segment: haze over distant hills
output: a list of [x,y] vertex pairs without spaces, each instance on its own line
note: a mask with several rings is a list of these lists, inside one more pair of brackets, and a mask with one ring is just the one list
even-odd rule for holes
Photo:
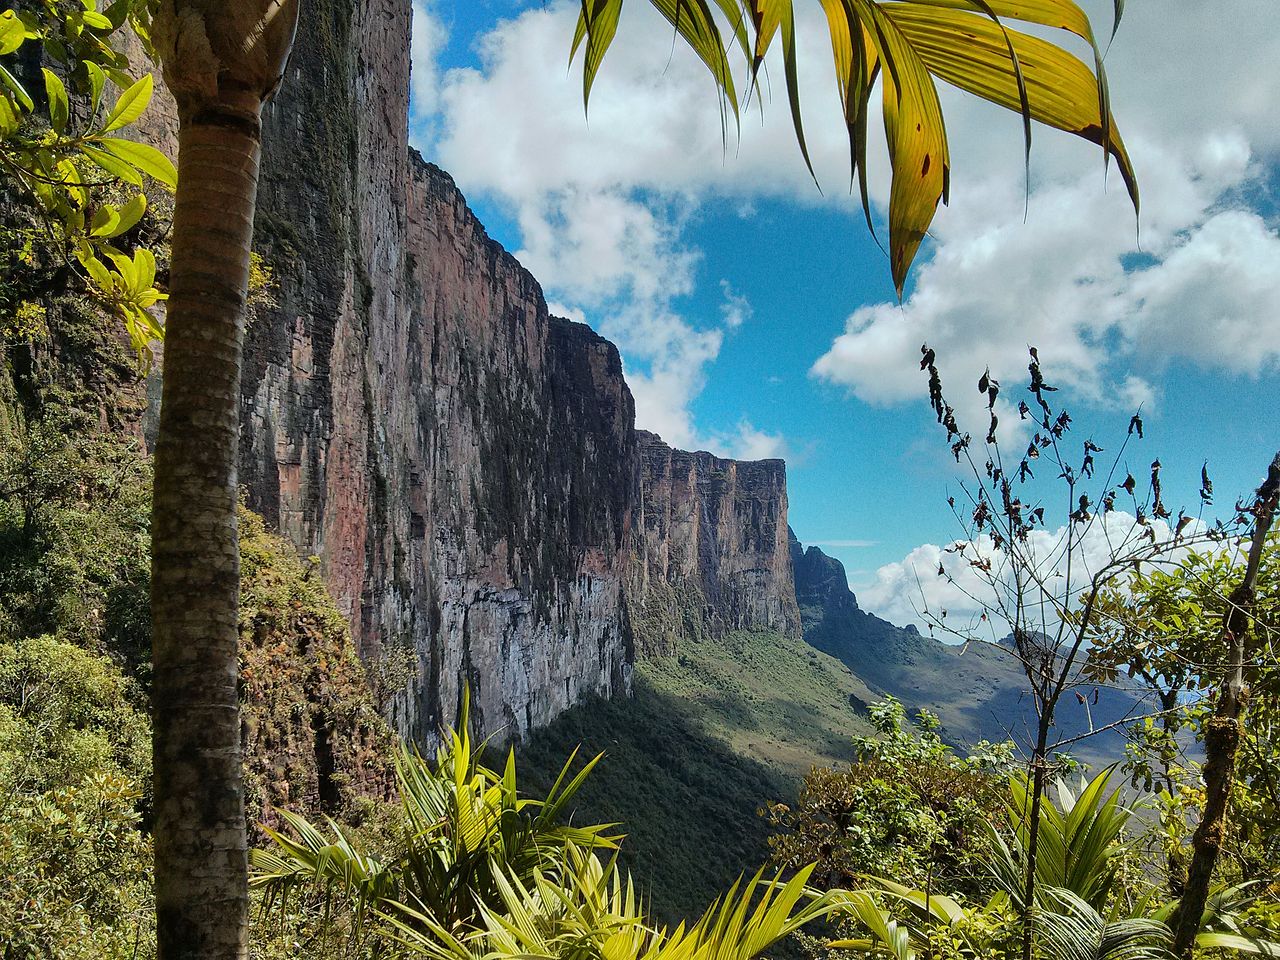
[[[940,716],[944,738],[958,745],[1012,739],[1024,748],[1034,731],[1035,714],[1021,666],[1007,647],[979,642],[955,646],[921,634],[913,624],[902,629],[860,608],[848,584],[843,564],[814,547],[804,548],[792,533],[790,547],[805,641],[840,660],[877,695],[892,695],[912,709],[926,709]],[[1141,712],[1136,690],[1098,689],[1098,704],[1092,704],[1092,688],[1086,705],[1068,693],[1058,707],[1055,740],[1077,736]],[[1109,731],[1072,747],[1068,751],[1092,762],[1117,759],[1123,748],[1121,731]]]

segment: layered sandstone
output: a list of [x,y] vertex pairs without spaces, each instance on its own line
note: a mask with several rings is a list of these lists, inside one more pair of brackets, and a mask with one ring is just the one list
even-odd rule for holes
[[583,327],[550,318],[537,282],[487,236],[448,176],[411,153],[407,143],[409,0],[317,1],[304,18],[287,80],[267,119],[257,244],[275,274],[274,305],[258,310],[250,326],[243,387],[242,478],[254,507],[304,552],[316,555],[365,661],[399,678],[390,716],[401,733],[426,740],[455,715],[465,687],[471,690],[472,714],[483,734],[522,735],[587,694],[613,695],[629,688],[630,632],[622,590],[635,485],[631,403],[615,348]]
[[[800,629],[787,551],[785,474],[782,462],[739,463],[669,449],[652,435],[634,432],[634,408],[616,349],[585,326],[550,317],[538,283],[486,233],[447,174],[421,159],[407,144],[411,0],[314,0],[302,21],[285,82],[267,109],[255,246],[273,276],[250,315],[243,372],[240,479],[250,505],[304,555],[313,555],[366,663],[389,698],[387,716],[402,735],[428,741],[456,715],[466,690],[481,735],[521,736],[587,696],[627,693],[634,656],[632,615],[691,632],[745,628]],[[162,97],[142,136],[171,151],[174,118]]]
[[632,587],[639,604],[642,639],[647,649],[659,653],[671,648],[679,637],[704,630],[716,633],[738,629],[767,629],[798,637],[801,631],[788,540],[786,474],[783,460],[738,461],[723,459],[706,452],[687,452],[671,448],[654,434],[638,430],[641,484],[637,523],[638,557]]

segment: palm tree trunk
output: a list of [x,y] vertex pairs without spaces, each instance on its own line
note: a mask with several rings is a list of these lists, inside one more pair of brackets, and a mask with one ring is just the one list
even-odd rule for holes
[[1258,492],[1255,510],[1255,523],[1245,577],[1229,598],[1223,633],[1229,656],[1227,671],[1219,691],[1217,707],[1206,728],[1204,776],[1206,796],[1204,812],[1192,840],[1193,855],[1181,900],[1172,923],[1175,934],[1173,950],[1174,956],[1190,958],[1203,914],[1226,826],[1226,817],[1234,783],[1235,759],[1242,733],[1246,694],[1244,683],[1245,642],[1249,627],[1261,557],[1280,496],[1280,456],[1279,452],[1272,463],[1266,480]]
[[162,407],[156,448],[152,529],[152,576],[156,906],[159,956],[164,960],[245,956],[247,915],[247,848],[241,769],[238,675],[239,556],[236,518],[240,359],[260,146],[257,95],[242,102],[211,106],[182,124],[179,140],[179,189],[174,217],[170,297],[165,341]]
[[239,723],[237,473],[240,367],[260,150],[262,104],[280,84],[298,20],[298,0],[161,0],[151,32],[163,62],[165,80],[179,105],[179,183],[174,218],[161,416],[156,448],[152,529],[152,578],[156,903],[158,960],[235,960],[247,950],[248,872]]

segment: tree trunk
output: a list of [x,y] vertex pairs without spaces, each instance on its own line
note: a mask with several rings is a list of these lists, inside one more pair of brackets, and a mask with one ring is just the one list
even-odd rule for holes
[[1222,638],[1229,654],[1226,673],[1219,691],[1217,706],[1205,732],[1205,763],[1203,768],[1206,796],[1203,816],[1192,840],[1193,855],[1180,903],[1172,922],[1175,934],[1173,951],[1175,956],[1190,958],[1201,921],[1225,830],[1230,796],[1234,783],[1235,758],[1241,736],[1246,694],[1244,683],[1245,642],[1249,627],[1261,557],[1280,494],[1280,454],[1277,454],[1270,467],[1267,479],[1259,490],[1255,510],[1255,525],[1244,580],[1230,595]]
[[1053,707],[1045,707],[1039,720],[1036,746],[1032,755],[1031,804],[1028,813],[1028,839],[1027,843],[1023,899],[1019,920],[1022,927],[1021,948],[1022,960],[1031,960],[1034,946],[1034,904],[1037,893],[1037,871],[1041,810],[1047,775],[1047,745]]
[[154,684],[155,843],[158,947],[163,958],[243,956],[247,916],[247,851],[241,771],[238,680],[238,622],[239,559],[236,523],[240,359],[259,153],[258,127],[241,116],[209,111],[180,128],[179,191],[174,218],[170,298],[165,340],[162,409],[155,457],[152,596]]
[[152,532],[152,587],[155,815],[154,832],[158,957],[163,960],[228,960],[245,956],[247,945],[247,851],[241,766],[238,675],[239,556],[236,518],[240,364],[258,172],[261,105],[278,84],[291,43],[298,10],[293,0],[162,0],[153,35],[163,60],[165,78],[179,105],[179,180],[173,225],[169,300],[164,349],[162,406],[156,446]]

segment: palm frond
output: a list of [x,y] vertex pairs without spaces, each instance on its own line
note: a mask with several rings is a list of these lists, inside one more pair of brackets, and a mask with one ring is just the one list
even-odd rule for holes
[[[830,37],[844,125],[849,133],[851,174],[856,178],[869,228],[872,221],[866,183],[868,105],[877,80],[881,85],[888,152],[892,171],[889,205],[889,252],[894,283],[901,297],[907,274],[940,203],[949,200],[951,158],[935,80],[940,80],[1020,114],[1029,156],[1033,120],[1101,145],[1105,161],[1115,160],[1136,212],[1140,204],[1136,175],[1112,115],[1102,54],[1087,14],[1072,0],[820,0]],[[772,44],[780,41],[788,101],[796,140],[808,169],[813,172],[802,120],[794,0],[715,0],[715,10],[704,0],[650,0],[709,70],[721,105],[722,123],[740,113],[731,64],[735,54],[744,58],[747,95],[758,94],[758,74]],[[583,50],[584,104],[616,37],[623,0],[583,0],[569,60]],[[1092,67],[1052,41],[1007,26],[1008,22],[1060,29],[1086,43],[1092,53]],[[1117,25],[1122,4],[1116,0]]]

